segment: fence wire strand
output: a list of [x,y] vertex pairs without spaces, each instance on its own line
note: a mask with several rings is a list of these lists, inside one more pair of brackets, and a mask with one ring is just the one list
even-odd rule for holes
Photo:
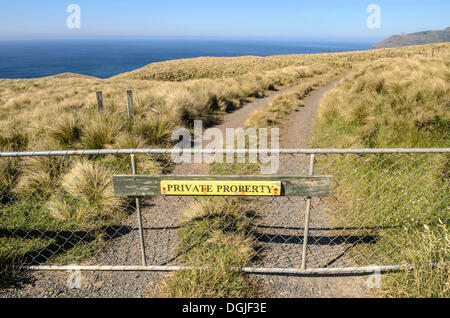
[[[21,263],[31,266],[58,265],[101,265],[115,267],[141,265],[141,248],[135,199],[115,196],[112,183],[112,175],[132,174],[129,154],[136,153],[138,174],[147,175],[165,174],[182,175],[196,174],[194,165],[184,164],[182,168],[172,162],[168,152],[132,150],[104,152],[0,153],[0,258],[7,263]],[[396,266],[405,264],[404,251],[415,248],[414,236],[419,239],[425,225],[429,226],[441,222],[447,225],[449,220],[449,194],[450,150],[404,150],[369,151],[283,150],[280,154],[280,166],[277,175],[308,175],[310,154],[315,154],[315,175],[333,175],[332,197],[312,198],[307,246],[306,268],[341,269],[375,265]],[[184,266],[216,264],[219,253],[233,266],[263,269],[276,268],[288,270],[301,268],[307,198],[299,197],[261,197],[229,198],[176,196],[141,199],[143,236],[148,266]],[[236,174],[259,175],[259,170],[244,165]],[[224,170],[209,168],[210,176]],[[240,169],[240,165],[233,165],[233,170]]]

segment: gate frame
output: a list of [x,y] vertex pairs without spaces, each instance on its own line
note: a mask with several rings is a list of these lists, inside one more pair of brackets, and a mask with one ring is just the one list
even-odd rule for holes
[[[92,150],[38,151],[8,152],[0,152],[0,158],[15,157],[42,157],[65,156],[104,155],[116,155],[121,154],[130,155],[133,176],[137,174],[136,160],[135,155],[140,154],[154,155],[175,154],[230,154],[258,154],[262,153],[283,154],[301,154],[310,155],[309,175],[314,175],[315,155],[320,154],[425,154],[450,154],[450,148],[356,148],[352,149],[324,148],[311,149],[305,148],[279,149],[184,149],[150,148],[148,149],[112,149]],[[266,274],[327,275],[387,272],[412,269],[413,265],[379,265],[344,267],[306,268],[306,261],[307,239],[309,231],[309,223],[312,198],[307,196],[307,204],[305,212],[305,219],[304,238],[302,252],[302,263],[300,268],[277,268],[243,267],[235,269],[243,272],[257,274]],[[65,266],[40,265],[34,266],[23,266],[22,269],[37,271],[117,271],[121,272],[128,271],[148,271],[169,272],[197,268],[209,268],[207,267],[183,266],[149,266],[146,262],[145,246],[143,234],[142,215],[140,208],[140,199],[136,197],[136,208],[141,245],[141,252],[142,266],[118,266],[114,265],[82,266],[71,265]],[[430,266],[437,266],[440,264],[430,264]]]

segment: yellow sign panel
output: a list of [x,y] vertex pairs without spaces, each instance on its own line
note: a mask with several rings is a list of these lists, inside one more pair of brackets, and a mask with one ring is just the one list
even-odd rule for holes
[[211,181],[206,180],[202,181],[198,180],[161,180],[161,194],[166,196],[177,195],[213,196],[281,196],[281,181],[221,181],[217,180]]

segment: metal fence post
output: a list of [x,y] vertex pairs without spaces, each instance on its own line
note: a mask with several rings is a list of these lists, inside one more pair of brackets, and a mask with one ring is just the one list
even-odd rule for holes
[[[306,260],[308,241],[310,214],[312,197],[307,197],[306,208],[305,219],[303,244],[302,257],[301,269],[306,269]],[[309,175],[314,175],[315,154],[311,154],[310,156]]]
[[[146,257],[145,247],[145,243],[143,229],[142,215],[140,207],[140,199],[136,197],[136,209],[138,220],[138,225],[140,238],[141,248],[141,254],[142,264],[143,266],[147,266]],[[133,175],[137,175],[137,169],[135,153],[130,155],[131,159],[132,171]]]

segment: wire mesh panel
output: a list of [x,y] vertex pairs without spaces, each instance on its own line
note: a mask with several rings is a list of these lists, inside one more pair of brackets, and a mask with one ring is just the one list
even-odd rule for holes
[[[283,150],[280,155],[279,167],[274,175],[308,175],[311,171],[311,154],[315,152],[314,175],[332,175],[332,196],[312,198],[310,217],[305,219],[309,198],[284,196],[264,197],[226,197],[162,196],[139,199],[139,210],[142,215],[141,229],[137,215],[135,198],[118,196],[113,192],[112,175],[132,175],[130,154],[136,151],[137,173],[141,175],[260,175],[259,164],[173,164],[169,152],[161,150],[92,151],[57,153],[0,153],[0,256],[2,264],[49,265],[106,265],[111,267],[142,265],[141,249],[145,247],[145,265],[163,268],[173,266],[225,266],[266,269],[300,269],[303,261],[307,268],[342,269],[358,266],[403,264],[407,258],[404,252],[415,248],[413,237],[419,238],[425,226],[449,223],[449,148],[438,151],[386,151],[378,153],[369,151]],[[307,253],[302,256],[304,245]]]
[[327,247],[335,245],[341,246],[340,253],[334,254],[325,248],[313,250],[314,242],[311,242],[310,249],[311,266],[320,266],[341,267],[355,265],[372,265],[401,264],[405,262],[408,251],[417,249],[417,244],[425,230],[427,225],[448,224],[449,218],[449,175],[449,154],[411,153],[402,154],[389,153],[385,154],[319,155],[316,170],[320,173],[326,171],[334,175],[333,197],[319,199],[312,209],[315,221],[324,220],[323,224],[328,224],[329,230],[313,230],[312,235],[325,242]]

